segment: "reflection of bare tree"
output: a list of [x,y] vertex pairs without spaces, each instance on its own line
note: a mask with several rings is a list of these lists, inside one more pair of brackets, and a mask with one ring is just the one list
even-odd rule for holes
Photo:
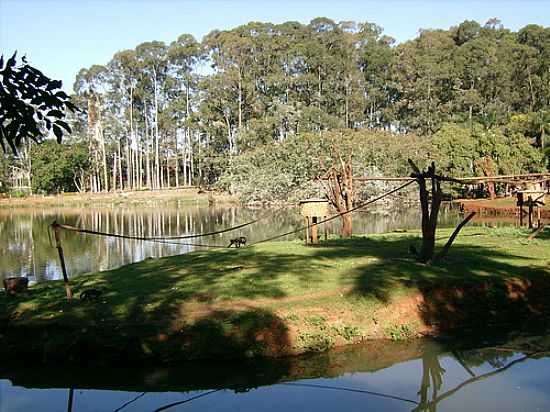
[[[422,362],[423,368],[423,372],[420,391],[418,393],[420,397],[419,405],[412,410],[412,412],[428,411],[429,412],[436,412],[440,402],[450,397],[457,392],[468,385],[481,381],[501,373],[509,369],[515,365],[523,362],[530,358],[538,356],[546,352],[535,353],[531,353],[508,363],[508,364],[490,372],[476,376],[461,357],[457,353],[453,352],[455,358],[465,369],[471,377],[455,387],[441,394],[438,394],[443,382],[442,378],[445,371],[440,365],[438,357],[435,351],[428,350],[424,353]],[[432,395],[431,400],[428,400],[428,394],[430,386],[432,386]]]
[[67,412],[72,412],[73,408],[74,398],[74,390],[73,388],[69,388],[68,398],[67,407]]
[[[437,403],[432,406],[433,400],[437,398],[438,391],[440,390],[443,382],[443,376],[445,372],[445,369],[441,367],[437,353],[435,350],[425,350],[422,359],[422,365],[423,371],[420,389],[418,393],[420,397],[419,405],[412,410],[413,412],[426,411],[435,412]],[[430,386],[432,386],[432,403],[428,399],[428,394]]]
[[454,388],[440,395],[433,398],[431,402],[428,403],[429,411],[435,411],[436,406],[443,400],[446,399],[461,389],[468,385],[488,378],[503,372],[517,364],[525,361],[531,357],[530,355],[527,355],[511,362],[505,366],[501,368],[495,370],[482,375],[477,376],[469,379],[458,385]]

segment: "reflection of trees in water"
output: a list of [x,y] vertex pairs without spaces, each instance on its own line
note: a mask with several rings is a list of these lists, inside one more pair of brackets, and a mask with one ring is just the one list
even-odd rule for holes
[[[114,205],[109,208],[84,208],[14,209],[0,211],[0,245],[2,265],[0,269],[0,276],[25,275],[38,280],[60,278],[60,270],[55,249],[51,245],[47,229],[53,220],[92,230],[143,237],[155,237],[205,233],[240,224],[258,218],[262,221],[233,232],[202,238],[197,243],[215,245],[227,245],[231,237],[246,236],[249,243],[292,230],[304,223],[295,208],[274,209],[250,209],[232,206],[200,207],[171,203],[160,203],[154,207],[130,207]],[[105,270],[152,257],[160,257],[188,252],[198,248],[193,246],[167,244],[100,237],[62,231],[61,238],[70,275],[99,270]],[[354,233],[379,233],[401,228],[417,228],[419,223],[418,212],[415,207],[398,211],[379,211],[375,213],[359,213],[354,221]],[[339,221],[335,220],[327,229],[330,234],[339,233]],[[297,233],[294,238],[301,238],[303,234]]]
[[[118,406],[117,411],[124,410],[131,405],[139,409],[140,403],[144,398],[151,402],[149,394],[163,392],[179,393],[182,398],[150,407],[146,410],[168,410],[225,389],[241,394],[255,388],[277,385],[302,390],[304,399],[315,401],[315,391],[326,391],[343,394],[363,394],[367,401],[372,397],[391,399],[414,411],[436,412],[444,400],[451,400],[462,389],[492,378],[528,360],[548,355],[548,341],[546,336],[539,337],[516,338],[506,343],[506,347],[449,351],[433,341],[386,344],[375,350],[369,346],[343,349],[304,357],[248,360],[235,363],[216,362],[210,363],[190,363],[169,368],[105,369],[94,371],[41,369],[35,365],[29,370],[16,366],[8,375],[13,385],[37,388],[68,388],[67,405],[78,404],[77,391],[89,389],[127,392],[127,399]],[[388,386],[382,387],[376,383],[378,371],[385,382],[388,370],[401,379],[409,378],[403,389],[408,390],[410,383],[419,385],[418,399],[412,399],[397,390],[393,382],[386,382]],[[368,380],[355,380],[352,385],[346,377],[349,373],[372,374]],[[420,358],[420,362],[415,362],[416,368],[409,374],[411,364],[407,361]],[[333,379],[340,377],[345,378],[331,382],[326,380],[315,381],[319,378]],[[441,364],[443,358],[448,366],[446,373]],[[358,384],[367,381],[373,383],[373,387]],[[450,380],[460,383],[453,387],[448,384]],[[513,346],[529,350],[524,354]],[[466,371],[465,377],[461,378],[461,367]],[[534,368],[532,376],[537,376]],[[454,358],[457,363],[449,361]]]
[[[92,230],[141,237],[156,237],[195,234],[213,231],[254,219],[266,212],[234,207],[218,207],[210,208],[161,204],[154,208],[128,208],[116,207],[105,209],[78,209],[28,210],[9,213],[0,213],[0,232],[2,256],[1,276],[25,275],[38,280],[44,279],[59,278],[60,270],[55,249],[52,247],[48,232],[49,226],[54,220]],[[71,275],[98,270],[105,270],[151,257],[158,257],[184,253],[197,249],[193,246],[157,243],[95,236],[62,231],[61,238],[67,261],[68,268]],[[244,228],[237,233],[253,241],[275,231],[284,230],[294,227],[297,217],[287,213],[282,219],[280,212],[274,212],[275,217],[262,224]],[[223,234],[200,239],[200,244],[213,244],[226,245],[235,233]]]
[[422,375],[420,387],[418,394],[420,398],[419,405],[413,409],[414,412],[421,411],[429,411],[436,410],[430,407],[429,399],[428,397],[430,386],[432,390],[432,401],[437,398],[438,393],[442,386],[444,373],[447,372],[440,365],[438,354],[436,351],[427,348],[424,352],[422,358]]
[[[512,357],[516,357],[518,353],[510,352],[503,352],[497,349],[480,349],[464,351],[456,351],[452,352],[452,356],[464,369],[471,376],[455,387],[444,392],[440,393],[443,383],[445,371],[440,364],[439,359],[440,351],[431,345],[427,345],[422,357],[422,374],[419,393],[419,401],[418,406],[411,410],[414,412],[419,412],[423,411],[432,412],[436,412],[439,404],[444,400],[449,398],[466,386],[479,382],[501,373],[520,363],[524,362],[532,357],[536,357],[538,354],[534,353],[517,358],[511,361],[507,361]],[[471,369],[488,363],[494,370],[483,374],[476,375]],[[431,388],[431,400],[428,394]]]

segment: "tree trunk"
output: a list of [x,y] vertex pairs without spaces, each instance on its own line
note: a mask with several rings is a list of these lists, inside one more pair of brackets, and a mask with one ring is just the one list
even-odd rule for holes
[[341,215],[342,221],[341,238],[348,238],[352,236],[352,217],[351,213],[345,213],[353,208],[354,189],[353,184],[353,174],[350,155],[347,162],[340,159],[340,169],[332,166],[327,173],[328,187],[326,187],[327,197],[332,204]]
[[351,213],[349,213],[342,216],[342,229],[341,236],[344,238],[348,238],[352,236],[352,217]]
[[111,188],[114,193],[116,191],[117,177],[117,159],[116,154],[117,153],[113,154],[113,158],[112,177],[112,186]]
[[[438,215],[443,195],[440,186],[440,182],[435,173],[435,163],[431,164],[426,172],[421,172],[410,158],[409,163],[415,172],[411,174],[411,177],[416,178],[419,185],[419,193],[421,209],[422,223],[422,244],[421,249],[418,255],[418,260],[423,263],[428,263],[432,261],[435,248],[435,241]],[[428,177],[431,181],[431,203],[430,205],[429,194],[426,183]]]
[[126,158],[126,187],[128,190],[131,189],[131,166],[130,145],[130,140],[128,137],[126,140],[125,156]]
[[175,146],[174,155],[175,175],[175,185],[177,189],[179,186],[179,173],[178,154],[178,129],[176,129],[175,134]]
[[117,143],[118,159],[119,159],[118,164],[118,171],[119,187],[121,191],[123,190],[123,186],[122,167],[122,156],[121,149],[120,140],[117,139]]
[[160,188],[160,176],[161,170],[160,170],[159,147],[159,140],[158,117],[158,95],[157,84],[156,71],[154,71],[154,107],[155,139],[155,178],[156,188]]

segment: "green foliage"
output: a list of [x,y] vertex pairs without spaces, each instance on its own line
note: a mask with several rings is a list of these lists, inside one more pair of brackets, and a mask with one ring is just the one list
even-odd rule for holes
[[16,60],[16,53],[4,63],[4,55],[0,56],[0,144],[5,152],[7,149],[6,144],[16,153],[23,140],[27,139],[37,142],[41,141],[48,132],[52,132],[60,143],[64,133],[71,133],[71,129],[66,120],[65,110],[75,111],[76,107],[71,103],[68,95],[60,89],[62,85],[61,81],[50,79],[37,69],[28,64],[26,58],[22,58],[23,64],[18,66]]
[[433,136],[433,142],[438,154],[438,166],[448,174],[454,177],[466,177],[483,174],[482,170],[476,165],[476,161],[486,156],[491,158],[495,166],[493,172],[497,174],[516,174],[528,172],[538,172],[543,170],[543,157],[541,152],[532,146],[519,131],[518,118],[514,118],[514,126],[508,128],[505,133],[502,128],[485,129],[477,125],[473,129],[456,124],[444,124],[438,132]]
[[38,192],[54,193],[62,191],[75,191],[78,189],[75,182],[78,174],[89,167],[89,155],[87,147],[81,144],[65,145],[60,145],[53,141],[46,141],[41,145],[36,145],[31,149],[32,178],[32,185],[33,191]]
[[303,350],[307,352],[322,352],[326,351],[334,346],[334,341],[333,337],[325,333],[314,333],[304,332],[298,335],[298,342],[302,347]]
[[[540,158],[528,146],[534,146],[550,160],[550,28],[531,24],[514,33],[494,18],[484,24],[467,20],[447,30],[421,30],[416,38],[398,44],[377,25],[369,22],[335,21],[321,16],[306,24],[296,22],[272,23],[253,22],[225,30],[215,30],[199,41],[185,33],[170,43],[151,41],[117,53],[106,66],[94,65],[77,73],[74,101],[86,111],[75,113],[72,125],[80,141],[88,141],[93,165],[88,181],[90,190],[121,188],[162,188],[185,179],[185,184],[214,185],[239,194],[246,201],[281,201],[318,193],[318,187],[305,183],[322,171],[319,162],[330,157],[330,145],[354,153],[354,168],[361,174],[408,175],[407,157],[439,160],[450,174],[468,176],[478,172],[474,161],[489,155],[499,170],[514,171],[540,170]],[[38,72],[26,65],[9,71],[25,70],[48,90],[53,93],[58,82],[44,83]],[[58,136],[64,118],[55,119],[62,111],[55,109],[48,112],[53,118],[52,132]],[[53,95],[66,100],[61,91]],[[425,142],[433,135],[433,145]]]
[[[425,154],[431,151],[428,138],[420,138],[414,135],[399,135],[377,130],[344,130],[319,134],[306,134],[293,137],[280,143],[260,146],[239,156],[234,157],[230,166],[222,174],[219,181],[220,187],[238,194],[244,202],[266,202],[296,201],[306,197],[319,197],[324,193],[322,185],[313,179],[322,175],[333,160],[333,156],[338,154],[345,158],[351,154],[354,171],[356,176],[379,175],[407,175],[411,172],[406,159],[411,158],[423,166],[427,161]],[[360,197],[376,193],[385,188],[374,185],[363,185]]]
[[7,157],[5,155],[4,157],[0,156],[0,193],[8,193],[10,190],[10,183],[8,179],[8,178],[9,168],[8,170],[9,161]]
[[394,324],[386,329],[386,333],[392,341],[400,341],[408,339],[412,336],[412,330],[409,325],[404,324],[400,325],[396,325]]
[[350,342],[356,337],[361,336],[361,332],[357,326],[343,325],[332,326],[332,331],[337,335],[343,337],[346,341]]
[[465,177],[474,175],[474,162],[478,157],[476,141],[470,130],[457,124],[452,124],[448,123],[443,125],[439,131],[433,137],[433,146],[438,150],[439,157],[437,166],[448,174],[454,177]]

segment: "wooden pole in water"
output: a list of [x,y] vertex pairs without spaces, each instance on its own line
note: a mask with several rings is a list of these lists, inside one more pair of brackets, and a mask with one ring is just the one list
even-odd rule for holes
[[66,268],[63,250],[61,244],[59,233],[60,227],[58,223],[55,220],[51,225],[54,231],[54,235],[56,244],[56,248],[57,248],[62,269],[63,276],[66,293],[67,299],[69,302],[72,301],[72,291],[70,286]]

